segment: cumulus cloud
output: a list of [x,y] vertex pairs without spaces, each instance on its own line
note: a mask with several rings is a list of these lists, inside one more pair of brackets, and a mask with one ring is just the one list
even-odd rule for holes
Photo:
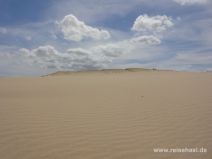
[[200,4],[206,4],[207,2],[207,0],[174,0],[175,2],[180,4],[181,5],[187,5]]
[[20,50],[21,55],[22,55],[29,60],[31,64],[37,65],[42,68],[50,69],[63,70],[77,70],[88,69],[92,69],[100,67],[99,64],[94,61],[89,51],[87,51],[83,49],[70,49],[63,53],[62,53],[57,50],[52,46],[48,45],[44,46],[41,46],[33,50],[23,49]]
[[84,39],[102,40],[105,40],[110,38],[110,34],[109,32],[105,30],[92,27],[87,25],[83,22],[79,20],[73,15],[66,15],[59,23],[58,21],[58,25],[66,40],[76,41],[76,42],[80,41]]
[[[24,64],[24,66],[30,65],[30,67],[37,68],[44,68],[41,70],[70,70],[74,71],[83,70],[90,70],[106,68],[116,59],[125,56],[129,56],[133,53],[143,54],[142,50],[148,48],[149,46],[161,44],[160,38],[153,34],[154,30],[150,34],[140,35],[138,34],[130,38],[118,41],[112,42],[106,41],[102,41],[98,43],[92,43],[88,45],[83,48],[72,48],[64,50],[59,50],[53,45],[47,45],[36,47],[38,48],[30,49],[23,48],[19,50],[19,54],[15,53],[16,57],[12,54],[8,54],[8,57],[3,59],[16,59],[17,57],[22,60],[17,60]],[[111,35],[105,30],[101,30],[87,25],[83,22],[78,20],[75,16],[71,15],[63,17],[65,18],[61,21],[57,23],[63,34],[65,39],[73,41],[80,41],[86,39],[101,40],[108,39]],[[155,28],[156,32],[160,32],[171,26],[171,24],[168,24],[163,16],[158,16],[156,17],[149,17],[153,22],[149,24],[149,28]],[[159,19],[160,23],[156,21]],[[140,32],[142,30],[136,30]],[[32,39],[30,37],[28,40]],[[150,31],[151,29],[147,30]]]
[[5,34],[9,31],[5,28],[3,27],[0,27],[0,34]]
[[[141,54],[148,54],[144,50],[149,48],[149,46],[161,44],[161,40],[152,31],[151,34],[144,34],[146,35],[138,34],[130,38],[112,42],[104,41],[88,43],[89,45],[85,46],[82,48],[73,48],[61,50],[56,47],[58,45],[47,45],[36,47],[38,48],[30,49],[23,48],[19,50],[19,54],[15,53],[16,57],[12,54],[8,54],[8,57],[3,59],[12,59],[14,60],[18,57],[23,65],[26,66],[30,65],[31,68],[43,68],[40,70],[46,71],[55,70],[70,70],[74,71],[85,70],[90,70],[108,68],[113,61],[120,58],[125,57],[130,57],[132,53]],[[58,23],[60,30],[63,34],[65,39],[73,41],[80,41],[86,39],[101,40],[108,39],[111,35],[105,30],[101,30],[87,25],[83,22],[78,20],[75,16],[69,15],[64,17],[64,19]],[[158,32],[160,32],[171,26],[162,16],[156,16],[160,18],[153,17],[149,17],[153,21],[149,26],[153,28]],[[159,23],[154,19],[161,19],[158,21],[164,21]],[[30,40],[31,36],[27,39]]]
[[99,59],[93,54],[88,50],[83,49],[81,48],[69,49],[63,53],[58,51],[54,47],[50,45],[45,45],[47,46],[41,46],[35,49],[30,50],[26,49],[22,49],[21,48],[20,53],[26,60],[33,65],[39,66],[39,67],[47,69],[64,70],[82,70],[87,69],[87,70],[91,69],[95,69],[102,68],[104,63],[103,59],[99,58]]
[[107,56],[104,52],[97,53],[94,48],[90,50],[88,50],[80,48],[69,49],[66,51],[62,53],[57,50],[52,46],[46,45],[48,46],[41,46],[35,49],[30,50],[26,49],[21,49],[20,51],[21,55],[33,65],[36,65],[42,68],[48,69],[65,70],[86,70],[93,69],[104,68],[104,66],[110,62],[111,58]]
[[130,29],[137,32],[146,33],[157,33],[162,32],[166,30],[174,25],[173,22],[172,18],[165,15],[161,16],[162,15],[152,16],[144,15],[140,15],[135,21],[133,27]]
[[143,36],[134,38],[113,43],[99,45],[84,49],[82,48],[72,48],[62,52],[59,51],[52,46],[51,45],[41,46],[37,48],[30,50],[24,48],[20,50],[20,55],[28,61],[28,63],[39,66],[39,67],[48,69],[65,70],[81,70],[98,69],[105,68],[116,58],[126,54],[129,54],[138,48],[141,48],[146,46],[159,44],[160,40],[153,36]]

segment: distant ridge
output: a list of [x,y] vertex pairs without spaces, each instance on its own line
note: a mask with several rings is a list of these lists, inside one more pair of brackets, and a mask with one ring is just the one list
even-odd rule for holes
[[88,73],[117,73],[132,72],[147,71],[158,71],[157,69],[153,68],[153,69],[137,68],[128,68],[124,69],[107,69],[95,70],[91,70],[75,71],[58,71],[44,76],[53,76],[68,75],[74,74],[85,73],[85,74]]

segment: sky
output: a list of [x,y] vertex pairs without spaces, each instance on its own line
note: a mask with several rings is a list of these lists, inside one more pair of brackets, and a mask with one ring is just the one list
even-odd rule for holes
[[35,76],[42,75],[57,71],[72,71],[102,69],[138,67],[146,68],[167,69],[182,71],[212,71],[212,0],[115,0],[30,0],[0,0],[0,76]]

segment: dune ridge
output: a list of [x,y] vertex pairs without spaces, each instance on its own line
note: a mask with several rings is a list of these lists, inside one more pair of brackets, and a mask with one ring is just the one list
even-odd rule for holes
[[[72,71],[59,71],[51,73],[47,75],[44,75],[44,77],[47,76],[57,76],[64,75],[79,74],[84,74],[99,73],[122,73],[133,72],[148,71],[160,71],[154,68],[153,69],[137,68],[127,68],[125,69],[108,69],[92,70]],[[159,70],[162,71],[169,71],[167,70]]]

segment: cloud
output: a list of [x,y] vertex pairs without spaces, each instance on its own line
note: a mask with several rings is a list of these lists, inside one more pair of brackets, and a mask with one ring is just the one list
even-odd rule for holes
[[94,46],[87,48],[74,48],[68,49],[62,53],[50,45],[40,46],[37,48],[30,50],[24,48],[19,50],[21,56],[28,61],[28,64],[35,65],[45,69],[68,70],[84,70],[97,69],[106,68],[109,64],[113,62],[113,60],[123,55],[132,53],[136,49],[152,45],[160,44],[160,40],[153,36],[142,36],[117,42],[113,43],[103,44]]
[[35,65],[45,69],[66,70],[85,70],[102,68],[103,66],[104,61],[100,61],[104,59],[99,59],[93,54],[88,50],[83,49],[81,48],[69,49],[63,53],[60,52],[50,45],[45,45],[47,46],[41,46],[37,48],[30,50],[24,48],[20,50],[20,55],[27,60],[29,64]]
[[[99,46],[94,48],[88,49],[79,48],[69,49],[62,53],[57,50],[52,46],[48,45],[44,46],[41,46],[35,49],[31,50],[25,49],[21,49],[20,52],[21,55],[32,64],[46,69],[67,70],[75,70],[73,71],[82,70],[86,70],[103,68],[109,63],[110,63],[113,57],[111,57]],[[112,46],[108,46],[107,48],[112,51],[113,47]]]
[[[159,16],[151,17],[144,15],[153,20],[151,27],[157,31],[148,31],[148,35],[146,30],[145,35],[139,34],[143,31],[138,31],[139,33],[129,38],[130,32],[128,35],[121,38],[114,38],[110,40],[105,40],[111,37],[108,31],[95,28],[87,25],[83,22],[79,20],[73,15],[67,15],[59,22],[57,22],[57,26],[52,25],[56,23],[48,23],[48,31],[52,31],[53,35],[57,35],[58,27],[63,34],[65,39],[78,42],[83,41],[80,43],[70,43],[59,37],[54,41],[47,38],[50,41],[41,40],[34,46],[28,46],[25,48],[20,49],[18,53],[17,52],[6,54],[9,56],[3,56],[2,59],[5,63],[12,64],[11,60],[12,61],[20,61],[20,63],[14,64],[13,67],[19,66],[19,68],[36,68],[36,72],[39,67],[43,72],[62,70],[70,70],[72,71],[101,69],[105,68],[109,68],[115,60],[122,59],[126,57],[132,58],[136,54],[140,58],[145,57],[143,58],[150,59],[152,56],[152,51],[149,55],[148,49],[152,47],[152,45],[157,45],[161,43],[160,36],[156,36],[159,34],[153,34],[156,32],[161,32],[172,26],[167,23],[164,17],[167,17],[168,20],[170,18],[166,16]],[[37,39],[36,38],[37,33],[24,29],[29,27],[27,25],[22,29],[16,29],[11,30],[11,35],[21,35],[23,32],[23,37],[28,41]],[[160,24],[156,23],[157,19],[161,20]],[[42,32],[39,28],[39,33],[45,33],[46,29]],[[36,32],[40,25],[37,27],[33,27]],[[41,30],[43,26],[47,26],[45,25],[41,25]],[[48,34],[42,35],[46,37]],[[35,48],[33,49],[26,49],[28,48]],[[112,35],[115,35],[114,31]],[[91,40],[99,40],[97,41],[93,41]],[[53,28],[49,27],[52,26]]]
[[161,40],[154,36],[150,35],[151,36],[142,36],[136,37],[131,39],[130,42],[135,43],[143,43],[149,45],[156,44],[160,44],[161,42]]
[[7,34],[8,30],[6,28],[2,27],[0,27],[0,34]]
[[162,15],[153,16],[149,16],[145,14],[146,15],[141,15],[136,19],[132,28],[131,29],[131,30],[142,33],[158,33],[162,32],[166,30],[174,25],[173,22],[172,18],[165,15],[161,16]]
[[180,4],[181,5],[188,5],[201,4],[206,4],[207,2],[207,0],[174,0],[175,2]]
[[110,38],[110,34],[108,31],[104,30],[103,30],[86,25],[85,23],[79,20],[73,15],[67,15],[59,22],[58,23],[59,27],[64,36],[64,37],[66,40],[77,41],[75,42],[81,41],[84,39],[102,40],[105,40]]

